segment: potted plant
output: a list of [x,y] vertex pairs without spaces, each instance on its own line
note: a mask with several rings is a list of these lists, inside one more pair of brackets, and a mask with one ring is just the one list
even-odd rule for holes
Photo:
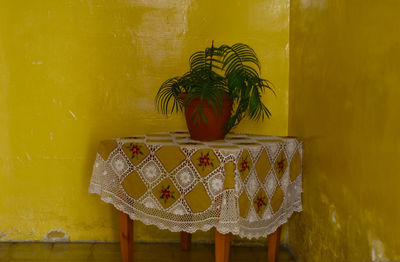
[[272,115],[261,99],[263,91],[267,88],[273,92],[270,82],[260,77],[261,67],[255,51],[247,44],[237,43],[231,46],[223,45],[215,48],[213,42],[211,46],[203,51],[196,52],[189,58],[190,70],[182,76],[170,78],[163,83],[158,91],[155,100],[156,105],[159,111],[165,114],[176,112],[185,112],[188,128],[192,139],[207,141],[221,139],[246,116],[257,121]]

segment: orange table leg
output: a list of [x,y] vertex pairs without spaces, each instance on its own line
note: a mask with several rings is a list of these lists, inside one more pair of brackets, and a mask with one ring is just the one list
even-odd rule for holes
[[121,250],[122,262],[132,262],[133,260],[133,220],[130,219],[129,215],[126,214],[120,211],[118,211],[119,224],[120,236],[120,244]]
[[280,241],[281,230],[282,226],[279,226],[276,231],[268,236],[268,262],[276,262],[277,260],[278,255],[279,251]]
[[186,232],[183,232],[182,230],[180,237],[181,235],[181,249],[184,251],[189,251],[191,248],[191,234]]
[[230,233],[226,234],[223,234],[219,233],[215,228],[215,262],[227,262],[229,261],[230,241]]

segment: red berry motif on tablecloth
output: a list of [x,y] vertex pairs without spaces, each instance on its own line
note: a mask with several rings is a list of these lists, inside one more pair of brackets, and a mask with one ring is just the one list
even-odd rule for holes
[[277,165],[278,173],[283,173],[285,166],[286,159],[282,156],[280,160],[277,161]]
[[254,203],[256,204],[257,208],[257,213],[259,213],[259,212],[262,207],[262,206],[266,206],[265,197],[264,195],[264,197],[260,196],[259,196],[255,199]]
[[171,199],[175,199],[174,192],[170,190],[170,185],[168,185],[165,189],[163,185],[162,188],[160,192],[161,194],[160,198],[164,200],[164,203],[166,203],[168,199],[173,198]]
[[245,172],[243,171],[248,170],[250,169],[249,162],[247,160],[247,156],[245,159],[244,158],[240,164],[240,172]]
[[140,154],[141,155],[143,155],[143,153],[141,149],[142,147],[142,145],[131,143],[127,145],[126,148],[132,153],[131,158],[135,158],[136,157]]
[[201,151],[201,155],[198,159],[199,161],[198,166],[202,167],[203,171],[207,166],[211,166],[214,167],[213,161],[214,160],[210,158],[210,155],[208,151],[206,154],[203,154]]

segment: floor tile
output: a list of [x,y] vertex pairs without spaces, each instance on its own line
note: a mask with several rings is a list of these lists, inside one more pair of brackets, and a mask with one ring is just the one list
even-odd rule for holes
[[9,243],[0,243],[0,261],[8,261],[5,259],[10,259],[11,255],[11,245],[13,244]]
[[[56,243],[52,244],[46,243],[0,243],[0,262],[11,262],[117,262],[121,260],[120,247],[118,243]],[[192,247],[190,251],[181,251],[179,243],[134,243],[134,262],[214,262],[214,245],[206,244],[192,243]],[[267,262],[267,247],[255,247],[233,246],[230,253],[230,262]],[[281,247],[278,262],[293,262],[291,254]]]
[[55,243],[52,250],[51,254],[49,257],[49,261],[62,261],[66,259],[67,258],[71,260],[72,261],[88,261],[92,253],[94,246],[94,244],[88,243]]
[[46,261],[49,257],[52,252],[52,244],[50,243],[12,243],[10,246],[10,252],[9,259],[12,261],[16,261],[21,260],[28,261],[35,260]]

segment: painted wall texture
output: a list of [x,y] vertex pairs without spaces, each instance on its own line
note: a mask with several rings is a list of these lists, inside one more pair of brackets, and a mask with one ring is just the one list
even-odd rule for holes
[[400,210],[399,206],[400,192],[400,120],[400,28],[397,22],[400,8],[400,2],[392,0],[373,1],[319,0],[296,0],[291,2],[290,33],[290,79],[289,134],[304,137],[303,163],[304,167],[304,212],[296,215],[290,222],[289,233],[289,243],[301,261],[400,261]]
[[[118,240],[116,212],[113,207],[100,201],[99,197],[87,193],[92,166],[99,141],[105,138],[127,136],[140,133],[186,128],[182,114],[167,118],[157,113],[153,104],[154,95],[162,82],[170,77],[183,74],[188,68],[188,58],[195,51],[205,48],[214,40],[217,45],[239,42],[247,43],[257,51],[263,67],[263,76],[274,83],[277,96],[266,94],[265,99],[273,115],[272,119],[260,124],[244,121],[237,131],[282,135],[286,135],[288,122],[288,77],[289,4],[287,0],[220,1],[204,0],[84,0],[80,1],[68,0],[12,1],[0,0],[0,229],[0,241],[17,240],[48,240],[59,238],[75,241],[89,240],[112,241]],[[178,240],[178,235],[137,224],[135,226],[135,237],[138,241],[161,240]],[[212,239],[210,233],[194,235],[194,240]]]

